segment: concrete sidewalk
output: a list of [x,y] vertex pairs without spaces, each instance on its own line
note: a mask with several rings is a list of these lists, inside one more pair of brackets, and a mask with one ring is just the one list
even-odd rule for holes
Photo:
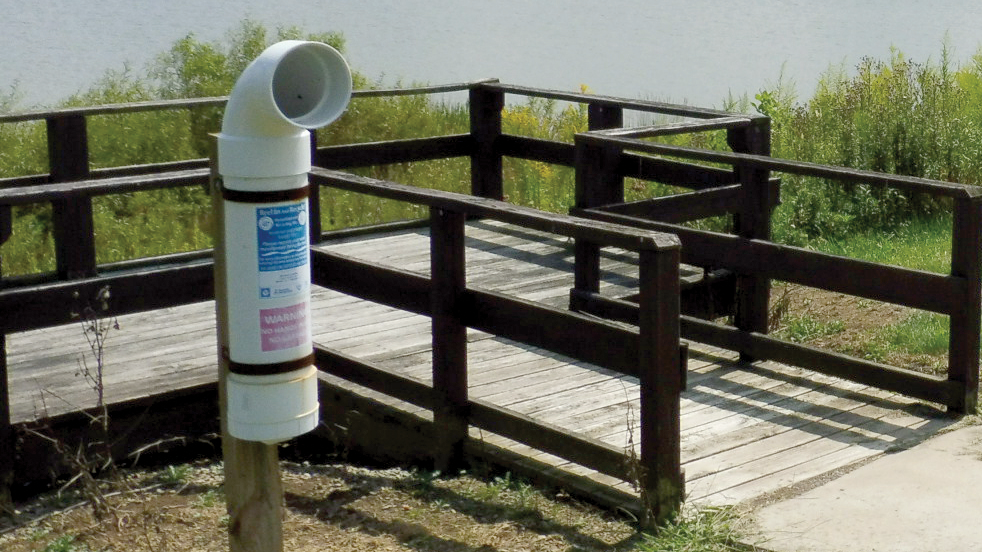
[[883,456],[836,479],[796,497],[765,506],[753,513],[759,532],[757,544],[776,552],[926,552],[934,551],[969,552],[982,550],[982,425],[959,424],[959,428],[928,440],[909,449]]

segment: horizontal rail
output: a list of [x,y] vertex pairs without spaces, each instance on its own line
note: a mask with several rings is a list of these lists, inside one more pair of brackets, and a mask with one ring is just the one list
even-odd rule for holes
[[[820,373],[903,394],[915,398],[948,405],[953,404],[957,399],[959,387],[957,383],[913,371],[777,339],[762,334],[744,331],[682,314],[680,328],[682,338],[746,354],[758,360],[770,360],[804,368]],[[636,303],[602,296],[598,294],[573,290],[571,294],[572,304],[577,310],[629,324],[638,324],[639,308]]]
[[375,263],[364,261],[337,253],[315,249],[311,249],[312,283],[350,295],[417,314],[429,316],[431,308],[430,303],[431,284],[429,278],[413,272],[390,267],[383,267]]
[[507,134],[503,134],[496,140],[496,150],[502,155],[515,158],[573,167],[575,160],[575,147],[571,144],[542,139]]
[[446,136],[333,146],[319,147],[312,164],[327,169],[342,169],[377,165],[423,161],[468,156],[473,152],[473,142],[469,134],[459,134]]
[[309,175],[312,183],[380,197],[413,203],[511,223],[527,228],[635,251],[643,249],[655,250],[674,249],[679,247],[678,239],[669,234],[636,229],[626,226],[549,213],[496,200],[437,190],[426,189],[314,167]]
[[497,84],[489,83],[480,86],[511,94],[579,103],[609,105],[637,111],[658,113],[683,117],[707,119],[725,117],[731,117],[732,113],[723,111],[645,100],[632,100],[610,96],[571,92],[567,92],[507,84]]
[[621,176],[663,183],[695,189],[701,189],[712,188],[737,183],[738,179],[733,169],[725,169],[683,162],[674,160],[622,152],[618,168],[618,172]]
[[94,297],[101,288],[109,287],[112,298],[107,315],[117,315],[154,310],[214,299],[213,264],[209,258],[177,266],[143,269],[76,280],[0,290],[0,312],[5,313],[0,319],[0,334],[30,330],[70,323],[78,320],[72,313],[86,306],[86,301]]
[[85,197],[197,185],[207,186],[209,182],[209,169],[191,169],[181,171],[153,174],[143,174],[81,180],[75,181],[24,186],[0,189],[0,205],[20,205],[61,200],[77,197]]
[[445,84],[441,85],[427,85],[404,88],[361,90],[355,90],[352,94],[354,98],[367,97],[418,95],[446,93],[469,90],[479,85],[494,84],[500,82],[495,78],[489,78],[469,82]]
[[929,375],[836,353],[826,351],[769,337],[762,334],[747,332],[686,316],[681,316],[681,331],[685,338],[741,352],[762,360],[771,360],[812,370],[817,372],[900,393],[911,397],[941,404],[950,405],[959,399],[958,394],[961,387],[958,383],[940,379]]
[[609,205],[596,209],[602,211],[625,216],[657,220],[661,222],[676,223],[735,213],[740,208],[744,196],[741,185],[737,184],[715,188],[671,195],[625,203]]
[[[487,431],[493,432],[542,451],[623,480],[632,480],[623,451],[599,440],[572,434],[557,426],[543,422],[478,399],[469,399],[466,406],[468,423]],[[338,351],[315,344],[315,363],[319,370],[419,407],[432,410],[437,403],[434,389],[423,382],[362,361]]]
[[[578,360],[637,377],[637,332],[597,319],[488,291],[467,289],[460,299],[461,322],[466,326],[562,354]],[[350,295],[421,315],[431,315],[430,306],[431,280],[413,272],[378,265],[335,253],[314,249],[312,253],[312,282]]]
[[677,234],[682,244],[682,261],[696,265],[726,268],[740,274],[751,274],[890,303],[899,304],[948,315],[961,307],[961,288],[967,283],[962,278],[833,255],[761,240],[753,240],[733,235],[700,230],[590,209],[573,209],[575,215]]
[[466,289],[460,299],[462,322],[468,327],[552,351],[581,361],[629,375],[638,376],[638,332],[588,316],[547,306],[489,291]]
[[59,117],[111,115],[172,109],[188,109],[224,106],[228,100],[228,96],[200,98],[144,101],[58,109],[30,111],[4,115],[0,115],[0,123],[12,123],[46,119]]
[[838,180],[846,182],[893,187],[909,191],[956,198],[982,199],[982,187],[941,181],[918,177],[881,173],[872,171],[807,162],[782,159],[761,155],[717,151],[655,143],[628,138],[607,136],[597,131],[577,134],[577,140],[599,146],[618,146],[626,150],[642,151],[650,154],[665,155],[703,161],[729,164],[735,167],[743,167]]
[[683,121],[639,127],[619,128],[594,131],[595,133],[610,137],[619,137],[639,139],[673,135],[677,134],[701,132],[717,130],[746,128],[752,124],[751,119],[741,116],[735,117],[731,116],[714,119],[694,121]]
[[[12,123],[32,121],[58,117],[110,115],[174,109],[191,109],[224,106],[228,100],[228,96],[182,99],[156,100],[53,109],[29,111],[0,115],[0,123]],[[471,82],[389,89],[356,90],[351,93],[353,98],[434,94],[469,90],[477,85],[497,83],[497,79],[484,79]]]

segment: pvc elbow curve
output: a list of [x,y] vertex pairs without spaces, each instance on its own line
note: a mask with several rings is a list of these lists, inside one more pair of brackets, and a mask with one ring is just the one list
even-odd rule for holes
[[225,111],[221,132],[218,136],[218,152],[219,172],[224,176],[251,178],[264,178],[302,174],[310,170],[309,129],[325,126],[340,117],[350,100],[353,85],[350,70],[342,55],[328,45],[317,42],[287,40],[270,46],[246,68],[234,86]]

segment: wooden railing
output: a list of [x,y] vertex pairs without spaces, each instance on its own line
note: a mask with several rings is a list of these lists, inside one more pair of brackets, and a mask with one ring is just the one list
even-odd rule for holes
[[[678,326],[683,337],[736,350],[749,359],[775,359],[945,404],[954,412],[973,412],[977,402],[980,311],[980,193],[970,186],[770,158],[768,118],[661,103],[537,89],[486,81],[399,91],[360,91],[354,96],[467,92],[471,131],[454,135],[314,148],[311,232],[315,241],[335,235],[321,232],[317,193],[323,185],[429,205],[434,255],[447,270],[434,270],[433,279],[371,266],[324,253],[313,254],[315,282],[435,318],[435,387],[422,386],[324,348],[316,352],[322,368],[434,410],[450,431],[442,453],[447,462],[456,455],[466,422],[509,435],[623,478],[621,451],[574,436],[556,446],[551,438],[563,432],[466,397],[460,336],[463,327],[473,327],[536,344],[640,377],[643,396],[651,392],[650,378],[678,376],[678,337],[663,329]],[[138,312],[213,298],[210,250],[98,265],[92,218],[93,196],[172,187],[208,185],[208,159],[94,170],[89,167],[86,122],[90,117],[127,112],[222,106],[225,98],[142,103],[0,116],[0,124],[44,120],[48,131],[49,173],[0,180],[0,244],[11,236],[13,206],[37,203],[52,204],[56,267],[52,274],[0,278],[0,345],[5,334],[69,322],[72,296],[90,296],[108,284],[114,293],[111,314]],[[770,172],[803,175],[903,189],[952,198],[954,218],[951,274],[941,275],[823,254],[771,242],[770,215],[779,200],[779,183]],[[949,370],[943,379],[767,337],[767,312],[772,278],[946,314],[951,320]],[[635,324],[634,333],[588,318],[465,287],[459,243],[463,219],[472,216],[490,217],[572,236],[576,241],[575,284],[571,294],[571,308]],[[619,224],[614,226],[543,213],[504,204],[503,157],[514,157],[576,168],[575,216]],[[502,113],[507,95],[545,98],[587,105],[589,129],[568,143],[503,133]],[[471,160],[471,198],[338,173],[349,168],[465,156]],[[677,313],[677,261],[728,272],[733,286],[733,326]],[[681,485],[676,461],[677,399],[649,400],[649,413],[642,416],[642,456],[659,490],[653,496],[669,496],[660,485]],[[605,297],[599,293],[599,250],[606,245],[639,250],[640,290],[634,298]],[[731,152],[675,147],[646,140],[657,135],[725,130]],[[690,188],[691,192],[626,204],[624,200],[625,177]],[[0,355],[0,444],[12,446],[6,364]],[[610,351],[578,350],[579,340],[553,332],[568,326],[572,332],[602,332],[614,346]],[[681,122],[634,129],[624,128],[626,110],[682,117]],[[679,223],[720,214],[733,216],[734,234],[696,230]],[[510,317],[540,318],[549,333],[513,335]],[[337,278],[338,267],[368,275],[388,285],[358,286],[359,278]],[[681,241],[681,251],[664,240],[659,233],[675,234]],[[10,473],[11,456],[0,454],[0,473]],[[630,352],[625,362],[616,347]]]
[[[673,235],[647,234],[631,228],[548,213],[492,200],[417,188],[316,168],[311,174],[310,183],[429,206],[431,277],[321,251],[313,251],[313,283],[432,318],[433,351],[432,385],[370,365],[339,352],[316,347],[319,369],[432,411],[440,440],[437,465],[443,469],[459,464],[469,426],[476,426],[625,481],[640,483],[647,508],[658,522],[677,509],[683,490],[680,450],[679,398],[683,386],[686,357],[678,336],[679,302],[679,246]],[[493,219],[536,230],[638,252],[641,283],[637,330],[630,330],[602,320],[467,286],[464,252],[464,230],[467,217]],[[466,328],[473,328],[639,378],[640,389],[640,482],[625,451],[598,440],[578,435],[484,401],[468,398]]]
[[[739,282],[736,328],[684,316],[682,322],[683,337],[741,352],[749,358],[775,360],[945,405],[955,413],[975,412],[978,396],[980,306],[980,265],[982,249],[982,188],[938,181],[772,158],[765,155],[706,151],[641,141],[646,132],[643,128],[635,133],[586,133],[577,137],[579,148],[608,150],[608,156],[628,151],[728,164],[741,179],[740,188],[718,187],[709,195],[704,192],[630,204],[616,201],[579,207],[573,212],[581,216],[677,234],[683,243],[683,262],[726,268],[750,280]],[[769,171],[892,188],[951,199],[953,207],[951,273],[946,275],[852,259],[770,242],[766,206],[775,204],[773,188],[766,184]],[[768,280],[774,279],[947,315],[950,320],[949,362],[946,377],[939,377],[766,337]],[[660,214],[664,207],[683,210],[688,201],[702,215],[735,212],[742,217],[735,236],[684,227]],[[591,288],[579,287],[574,294],[583,309],[630,321],[636,317],[628,303],[598,297]],[[604,189],[608,184],[600,177],[580,181],[585,190]],[[744,220],[753,217],[759,219],[741,229]],[[714,201],[718,209],[704,211]]]

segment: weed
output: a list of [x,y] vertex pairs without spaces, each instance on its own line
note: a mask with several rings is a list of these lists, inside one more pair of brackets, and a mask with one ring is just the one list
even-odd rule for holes
[[204,508],[209,508],[224,501],[224,495],[220,490],[210,489],[199,496],[194,504],[195,507]]
[[441,471],[413,470],[409,483],[409,488],[413,497],[422,497],[431,494],[435,489],[435,483],[440,479]]
[[740,537],[736,516],[730,508],[705,508],[680,514],[674,520],[659,527],[655,534],[645,534],[636,548],[636,552],[678,552],[689,551],[712,552],[732,552],[734,545]]
[[165,485],[175,486],[185,484],[191,468],[186,464],[181,465],[170,465],[161,473],[160,478],[161,482]]
[[817,338],[836,334],[842,332],[845,328],[844,323],[838,320],[828,321],[822,321],[808,315],[797,315],[784,317],[782,326],[777,330],[776,334],[793,342],[802,343],[810,341]]
[[64,535],[57,538],[48,543],[43,550],[43,552],[85,552],[89,550],[88,546],[81,544],[76,544],[76,537],[72,535]]
[[884,336],[887,342],[912,354],[937,355],[947,354],[949,342],[949,328],[948,317],[928,312],[918,312],[897,324],[884,328]]
[[[110,514],[116,515],[109,504],[102,484],[94,477],[99,473],[107,473],[115,485],[126,485],[119,475],[114,461],[109,429],[110,422],[104,384],[106,343],[112,331],[119,329],[116,318],[105,314],[109,311],[110,291],[107,285],[82,307],[72,311],[72,317],[78,319],[92,356],[91,363],[84,354],[79,360],[76,376],[82,377],[96,395],[96,405],[94,413],[80,409],[88,418],[97,431],[96,439],[80,441],[77,445],[67,443],[54,434],[43,420],[35,427],[26,428],[29,433],[48,442],[72,477],[61,487],[62,492],[77,483],[79,492],[92,508],[93,514],[98,521]],[[49,390],[42,390],[41,401],[43,406],[45,393],[55,395]],[[48,419],[45,411],[42,420]],[[77,292],[74,299],[79,299]]]
[[46,537],[51,533],[51,529],[44,527],[38,527],[31,532],[30,537],[30,541],[37,541],[41,540]]

